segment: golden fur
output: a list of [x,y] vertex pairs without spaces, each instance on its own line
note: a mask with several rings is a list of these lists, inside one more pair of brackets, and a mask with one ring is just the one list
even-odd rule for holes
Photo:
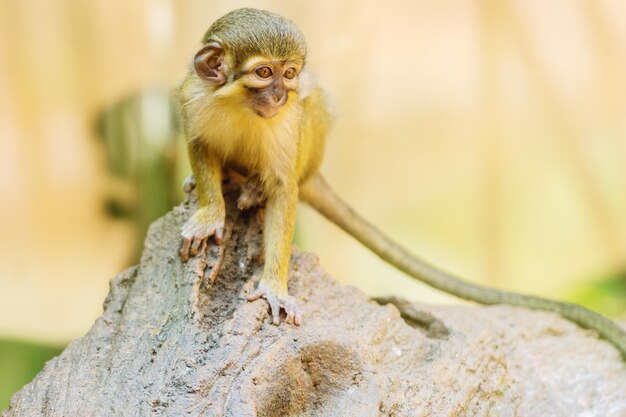
[[[316,172],[321,164],[325,141],[332,120],[325,94],[304,67],[306,50],[303,37],[293,23],[273,13],[249,9],[243,9],[230,13],[216,22],[205,35],[204,43],[217,42],[224,50],[223,65],[216,70],[225,70],[225,83],[216,85],[201,78],[192,65],[175,95],[180,104],[191,164],[197,186],[200,207],[182,229],[187,249],[192,241],[195,249],[212,234],[220,241],[225,215],[221,188],[222,170],[232,168],[247,176],[258,176],[266,200],[265,237],[265,266],[257,292],[270,302],[275,323],[281,307],[288,311],[288,322],[299,324],[300,318],[295,302],[287,293],[288,269],[300,184]],[[284,81],[287,86],[287,100],[273,117],[265,118],[256,113],[250,104],[251,97],[258,91],[258,84],[253,84],[255,66],[277,63],[287,63],[298,71],[298,79]]]

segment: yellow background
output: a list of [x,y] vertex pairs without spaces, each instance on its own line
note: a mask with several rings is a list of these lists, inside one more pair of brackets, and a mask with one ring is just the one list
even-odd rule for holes
[[[62,344],[86,332],[100,312],[110,278],[127,266],[137,233],[130,221],[111,219],[102,208],[104,197],[116,184],[107,171],[103,146],[94,136],[93,121],[102,109],[130,93],[156,87],[171,89],[179,82],[209,23],[235,7],[252,6],[272,10],[295,20],[309,39],[309,64],[334,98],[338,119],[328,146],[323,171],[330,183],[362,214],[414,252],[452,272],[490,285],[556,297],[601,275],[623,271],[626,257],[626,2],[621,0],[485,1],[251,1],[89,0],[2,0],[0,12],[0,335]],[[373,295],[392,294],[426,302],[441,302],[445,297],[414,282],[384,264],[308,209],[301,209],[298,237],[302,248],[320,253],[321,263],[341,282],[354,285]]]

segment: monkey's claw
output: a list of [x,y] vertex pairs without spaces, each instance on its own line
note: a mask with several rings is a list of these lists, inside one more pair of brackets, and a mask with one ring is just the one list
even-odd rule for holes
[[248,301],[254,301],[262,298],[266,300],[269,304],[272,317],[272,324],[276,325],[280,325],[280,313],[281,307],[286,313],[286,317],[285,322],[289,324],[294,324],[300,326],[302,322],[302,314],[297,304],[296,299],[292,296],[278,297],[266,286],[260,283],[256,291],[255,291],[247,297]]
[[179,251],[179,256],[184,263],[191,257],[203,252],[206,248],[207,243],[209,236],[214,236],[215,241],[218,245],[221,244],[224,232],[224,215],[216,214],[206,206],[197,210],[194,214],[184,225],[182,229],[182,238],[181,247]]

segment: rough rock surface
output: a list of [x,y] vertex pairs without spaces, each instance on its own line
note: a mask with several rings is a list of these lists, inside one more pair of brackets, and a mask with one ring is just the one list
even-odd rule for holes
[[[254,288],[253,274],[259,269],[261,229],[257,210],[238,214],[229,195],[229,220],[235,226],[227,244],[222,268],[214,285],[197,273],[201,259],[193,259],[184,265],[177,257],[180,227],[195,206],[193,202],[179,206],[151,227],[140,264],[125,271],[112,280],[103,314],[86,335],[72,342],[60,356],[50,361],[38,376],[14,396],[3,416],[346,416],[626,416],[626,367],[614,347],[556,315],[507,307],[444,307],[401,305],[404,320],[394,305],[380,306],[357,289],[336,284],[318,264],[316,256],[293,251],[290,290],[301,302],[305,316],[302,327],[270,325],[265,302],[246,303],[244,296]],[[205,261],[210,266],[216,262],[216,249],[211,247]]]

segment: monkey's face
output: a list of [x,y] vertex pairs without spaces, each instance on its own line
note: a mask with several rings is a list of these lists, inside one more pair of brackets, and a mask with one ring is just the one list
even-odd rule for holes
[[240,81],[247,91],[249,107],[258,115],[265,118],[270,118],[276,115],[289,98],[289,92],[296,90],[300,65],[296,62],[287,60],[283,61],[277,61],[260,58],[256,58],[248,61],[242,68],[240,75]]
[[194,62],[196,73],[204,80],[220,87],[228,83],[240,83],[244,88],[248,105],[258,116],[265,118],[271,118],[278,114],[281,107],[289,100],[289,93],[296,90],[298,83],[298,75],[302,67],[302,62],[297,60],[276,60],[264,57],[255,57],[248,59],[240,68],[229,70],[224,50],[218,42],[211,42],[197,53]]

